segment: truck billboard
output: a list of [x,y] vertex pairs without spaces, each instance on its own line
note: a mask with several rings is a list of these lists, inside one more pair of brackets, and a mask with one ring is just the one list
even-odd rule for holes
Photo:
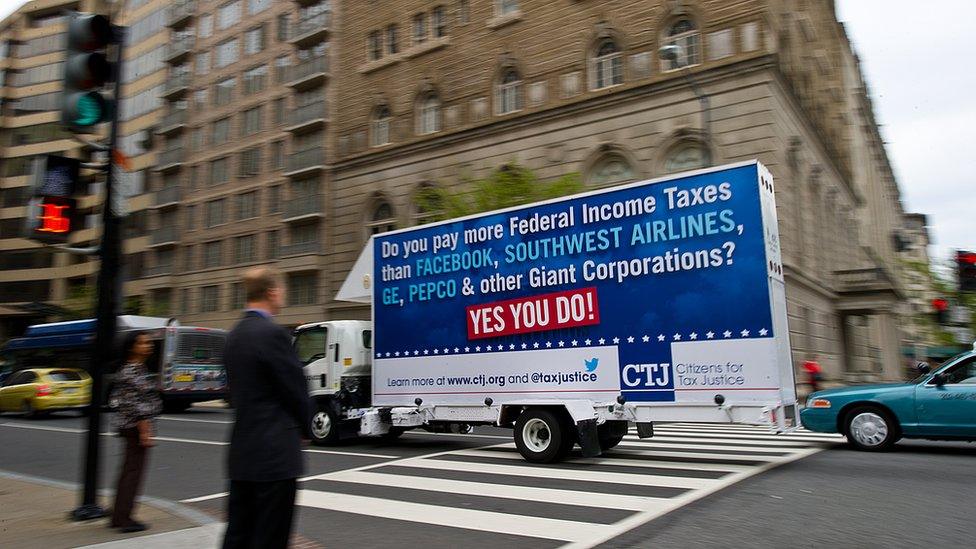
[[772,178],[763,165],[753,161],[585,193],[545,202],[377,235],[372,246],[373,360],[373,401],[375,405],[412,405],[418,397],[430,402],[459,405],[547,398],[656,403],[660,406],[703,403],[796,403]]

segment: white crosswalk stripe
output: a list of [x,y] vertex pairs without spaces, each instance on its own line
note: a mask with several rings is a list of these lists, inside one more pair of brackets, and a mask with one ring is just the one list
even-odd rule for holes
[[528,547],[541,538],[575,548],[592,547],[638,525],[769,468],[808,456],[841,441],[842,437],[798,431],[778,436],[765,429],[744,426],[668,424],[655,429],[655,437],[643,439],[629,433],[621,444],[597,458],[582,458],[577,452],[562,464],[538,465],[524,462],[512,442],[402,459],[309,477],[301,485],[297,503],[307,509],[361,515],[418,527],[455,528],[519,540]]

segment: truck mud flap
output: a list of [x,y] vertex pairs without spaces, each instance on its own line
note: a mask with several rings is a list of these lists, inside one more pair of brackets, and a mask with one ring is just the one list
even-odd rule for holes
[[598,457],[602,452],[598,436],[597,421],[595,418],[578,421],[576,425],[577,426],[579,442],[582,452],[583,457]]
[[638,437],[643,439],[644,438],[649,438],[654,436],[654,428],[652,422],[638,422],[636,424]]

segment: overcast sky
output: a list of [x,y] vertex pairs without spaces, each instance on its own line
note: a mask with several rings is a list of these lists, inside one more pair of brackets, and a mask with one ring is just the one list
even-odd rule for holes
[[[861,60],[875,105],[875,109],[902,192],[906,210],[928,214],[936,253],[945,258],[953,248],[976,249],[976,195],[971,187],[976,181],[976,155],[973,150],[976,139],[976,101],[976,71],[972,70],[976,39],[972,23],[976,18],[976,3],[969,0],[938,0],[924,4],[914,0],[837,0],[838,16],[845,24]],[[18,0],[0,0],[0,20],[24,2]]]

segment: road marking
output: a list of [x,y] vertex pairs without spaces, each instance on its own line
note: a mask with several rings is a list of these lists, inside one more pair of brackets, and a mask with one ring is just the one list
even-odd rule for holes
[[[585,465],[611,465],[629,467],[706,471],[734,473],[751,469],[750,466],[730,464],[714,464],[689,462],[683,463],[647,460],[632,460],[609,457],[597,457],[593,458],[571,457],[564,462]],[[516,452],[500,452],[477,449],[455,451],[452,455],[461,455],[477,457],[488,457],[524,462],[522,456]]]
[[572,521],[450,507],[328,492],[302,489],[298,491],[297,503],[302,506],[391,519],[424,523],[434,525],[530,537],[562,540],[571,542],[585,540],[604,535],[612,527],[605,525]]
[[[681,443],[714,444],[713,448],[732,448],[750,446],[753,444],[743,444],[746,442],[756,442],[755,439],[717,439],[713,437],[701,437],[696,434],[688,437],[680,436],[674,432],[667,433],[655,433],[655,436],[648,438],[640,438],[635,435],[626,435],[623,440],[631,440],[651,442],[668,443],[676,442]],[[809,446],[816,441],[782,440],[771,440],[769,441],[762,441],[761,444],[766,447],[787,448],[803,448]]]
[[508,440],[512,440],[513,437],[509,436],[493,435],[471,434],[445,433],[431,433],[424,431],[406,431],[404,435],[423,435],[435,437],[453,437],[476,438],[493,439]]
[[231,420],[217,420],[197,419],[191,418],[175,417],[162,415],[157,417],[157,419],[170,421],[183,422],[203,423],[212,424],[232,424],[235,422]]
[[399,455],[391,455],[368,453],[351,452],[336,450],[326,450],[306,448],[302,450],[307,453],[311,453],[328,454],[350,456],[375,458],[384,459],[398,459],[405,456]]
[[342,471],[331,476],[328,480],[398,488],[403,488],[448,493],[490,497],[557,504],[641,511],[669,505],[666,499],[649,497],[593,493],[569,490],[494,484],[487,483],[400,475],[368,471],[350,472]]
[[6,422],[0,425],[8,427],[37,430],[58,432],[75,433],[75,434],[88,432],[86,429],[67,428],[46,426],[30,425]]
[[594,471],[590,471],[585,468],[575,469],[560,469],[541,466],[523,466],[441,460],[434,459],[400,461],[396,465],[401,466],[439,470],[484,473],[502,475],[593,482],[657,486],[690,489],[699,489],[714,484],[716,480],[684,477]]
[[230,494],[227,492],[222,492],[220,493],[210,494],[208,495],[185,499],[179,500],[180,503],[193,503],[222,498],[227,496]]

